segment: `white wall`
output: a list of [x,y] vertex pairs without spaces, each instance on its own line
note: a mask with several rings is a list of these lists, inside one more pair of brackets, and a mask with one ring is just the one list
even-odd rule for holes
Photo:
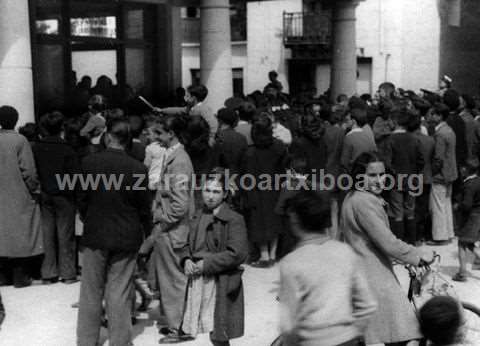
[[279,79],[283,85],[286,93],[289,90],[287,80],[287,63],[290,56],[290,51],[284,48],[283,41],[283,12],[302,12],[302,0],[277,0],[273,1],[259,1],[247,3],[247,35],[248,45],[247,50],[248,68],[246,82],[248,93],[258,89],[263,90],[264,86],[268,83],[268,72],[275,69],[279,75]]
[[117,54],[116,50],[98,50],[94,51],[72,51],[72,70],[76,71],[78,79],[86,75],[91,76],[93,85],[95,85],[96,81],[101,75],[105,75],[111,79],[115,83],[117,82],[116,78],[117,68]]
[[374,90],[381,83],[387,80],[402,88],[417,90],[421,88],[436,89],[438,84],[439,68],[440,33],[440,20],[437,7],[437,0],[366,0],[357,7],[357,48],[364,48],[364,56],[373,58],[372,67],[372,82]]
[[[182,44],[182,86],[185,88],[192,84],[191,74],[190,69],[200,69],[200,48],[199,44]],[[232,68],[242,68],[244,77],[244,93],[248,93],[248,89],[246,87],[247,63],[247,44],[244,42],[232,42]]]
[[[417,90],[421,88],[436,90],[439,77],[440,21],[436,0],[367,0],[360,2],[357,11],[357,52],[363,51],[363,56],[372,58],[371,75],[371,89],[364,80],[357,83],[358,93],[365,92],[370,89],[374,94],[379,84],[387,80],[402,88]],[[268,71],[276,70],[287,93],[288,91],[288,60],[291,55],[290,50],[285,48],[283,42],[283,12],[302,12],[302,0],[273,0],[247,2],[247,45],[232,44],[233,68],[244,67],[244,92],[249,93],[257,89],[262,90],[268,81]],[[190,68],[200,69],[198,45],[184,45],[182,62],[183,86],[191,84]],[[326,77],[330,67],[326,65],[318,65],[316,73],[317,86],[319,94],[328,89],[330,79]]]

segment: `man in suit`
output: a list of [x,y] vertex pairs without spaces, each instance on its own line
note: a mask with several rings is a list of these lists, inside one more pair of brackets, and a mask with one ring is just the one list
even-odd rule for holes
[[435,147],[432,168],[433,180],[430,198],[430,204],[432,211],[432,232],[433,240],[432,245],[443,245],[448,244],[449,240],[454,237],[452,209],[452,183],[456,180],[458,176],[456,154],[456,136],[452,129],[446,122],[450,114],[449,109],[446,105],[437,103],[433,108],[432,117],[433,122],[436,124],[434,137],[435,141]]
[[[133,282],[137,253],[146,234],[150,231],[151,215],[151,198],[148,189],[148,176],[146,166],[127,155],[125,150],[130,138],[129,121],[119,117],[107,123],[106,150],[87,156],[82,163],[82,172],[84,176],[100,177],[98,186],[91,186],[79,192],[79,209],[85,225],[83,238],[84,254],[77,329],[77,346],[92,346],[97,345],[101,324],[102,302],[105,297],[108,322],[110,345],[130,345],[132,340],[131,314]],[[119,184],[107,184],[107,180],[113,181],[114,177]]]

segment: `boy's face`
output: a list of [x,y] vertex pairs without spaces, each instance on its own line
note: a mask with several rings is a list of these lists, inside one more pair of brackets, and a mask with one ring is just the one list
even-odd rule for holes
[[378,92],[379,97],[382,98],[386,98],[388,94],[387,95],[387,91],[383,88],[380,88]]
[[185,95],[184,99],[188,107],[189,106],[194,106],[196,103],[196,98],[193,96],[187,91]]
[[156,137],[155,133],[152,128],[147,128],[145,132],[145,134],[149,142],[152,143],[157,141],[157,135]]

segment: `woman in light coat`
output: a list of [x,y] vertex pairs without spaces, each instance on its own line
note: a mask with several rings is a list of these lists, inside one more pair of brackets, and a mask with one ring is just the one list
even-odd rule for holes
[[421,339],[422,336],[417,318],[413,309],[407,298],[406,290],[402,289],[395,275],[392,264],[392,259],[418,266],[422,261],[429,262],[433,260],[433,252],[416,248],[396,238],[389,226],[388,217],[385,209],[386,204],[380,195],[384,189],[385,173],[385,167],[376,154],[370,153],[363,153],[355,160],[351,175],[355,184],[355,188],[349,192],[344,201],[341,214],[341,229],[346,240],[363,259],[363,266],[370,285],[378,304],[378,309],[371,321],[365,334],[366,344],[375,344],[384,343],[388,346],[398,346],[405,345],[412,340]]

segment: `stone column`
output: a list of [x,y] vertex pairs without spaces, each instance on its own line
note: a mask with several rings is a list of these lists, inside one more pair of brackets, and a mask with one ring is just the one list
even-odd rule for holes
[[223,107],[224,101],[233,95],[232,74],[232,63],[230,23],[229,0],[201,0],[201,29],[200,54],[201,82],[208,88],[209,92],[206,102],[213,110],[216,113],[219,108]]
[[30,30],[29,13],[28,0],[0,0],[0,105],[9,105],[15,107],[18,111],[20,116],[18,126],[34,121],[34,103]]
[[180,7],[169,4],[163,4],[158,6],[159,29],[157,54],[158,58],[157,68],[160,76],[158,83],[160,94],[167,105],[176,88],[182,87],[182,29]]
[[349,97],[356,93],[357,69],[356,44],[356,8],[358,4],[358,0],[337,0],[333,6],[333,20],[332,35],[333,39],[331,79],[331,98],[334,100],[339,94],[345,94]]

